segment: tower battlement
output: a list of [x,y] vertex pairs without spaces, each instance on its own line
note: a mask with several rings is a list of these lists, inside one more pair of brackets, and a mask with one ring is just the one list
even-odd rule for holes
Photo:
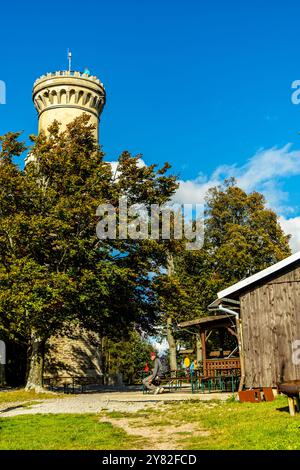
[[102,86],[103,90],[104,89],[104,85],[103,84],[96,76],[92,76],[80,71],[74,71],[64,70],[66,71],[61,71],[51,72],[44,74],[38,78],[36,80],[34,83],[34,87],[39,83],[47,79],[54,77],[77,77],[90,80],[95,82]]
[[48,73],[38,78],[35,82],[33,88],[33,101],[39,116],[39,131],[47,132],[48,127],[55,119],[61,123],[63,129],[70,122],[84,112],[90,115],[91,123],[96,125],[95,136],[98,141],[98,129],[100,116],[106,101],[106,95],[104,85],[96,76],[92,76],[78,71],[58,71],[53,73]]

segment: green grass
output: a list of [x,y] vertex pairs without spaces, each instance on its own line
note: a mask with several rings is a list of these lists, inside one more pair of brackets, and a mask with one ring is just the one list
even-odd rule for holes
[[6,404],[18,402],[22,402],[33,401],[39,399],[51,399],[61,397],[65,395],[54,393],[37,393],[33,391],[26,391],[23,389],[16,389],[18,390],[4,391],[0,391],[0,404]]
[[233,449],[252,450],[300,450],[300,414],[294,417],[290,417],[287,407],[287,399],[279,396],[274,402],[252,403],[226,402],[215,403],[211,408],[212,402],[200,405],[194,402],[184,403],[178,408],[172,405],[170,411],[165,416],[176,416],[176,420],[184,423],[188,422],[198,426],[200,430],[210,431],[210,434],[201,436],[196,434],[182,442],[184,449],[192,450],[199,449],[229,450]]
[[123,431],[114,427],[109,423],[99,423],[99,416],[91,415],[70,414],[48,415],[39,414],[41,415],[21,416],[0,419],[0,449],[3,450],[59,450],[79,450],[84,449],[91,450],[126,449],[137,448],[139,439],[129,436]]
[[[0,419],[0,449],[137,449],[142,448],[151,449],[151,444],[156,439],[161,439],[161,434],[155,435],[158,429],[163,431],[164,441],[176,444],[178,448],[189,450],[202,449],[275,449],[300,450],[300,413],[294,417],[289,416],[286,397],[278,397],[275,401],[251,404],[233,401],[221,402],[214,401],[204,402],[192,401],[168,404],[161,404],[160,408],[143,410],[133,413],[114,412],[110,413],[101,413],[101,423],[98,415],[79,415],[71,414],[49,415],[29,415]],[[144,427],[149,430],[149,438],[129,435],[117,426],[120,418],[125,419],[135,434],[139,434],[139,428]]]
[[[118,419],[127,418],[131,418],[133,415],[132,413],[123,412],[117,411],[113,411],[109,412],[106,412],[106,416],[108,416],[110,418]],[[102,410],[103,411],[105,411],[104,407]],[[134,415],[135,416],[138,414],[136,413]]]

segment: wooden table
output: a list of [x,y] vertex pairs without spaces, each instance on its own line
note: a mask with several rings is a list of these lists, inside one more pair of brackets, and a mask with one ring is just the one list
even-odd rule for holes
[[228,368],[214,369],[214,377],[211,377],[216,380],[216,379],[220,381],[222,390],[225,391],[230,391],[226,389],[229,387],[227,386],[228,382],[231,386],[231,391],[233,392],[237,391],[239,382],[240,380],[240,368],[232,367],[234,368]]
[[286,395],[287,395],[288,399],[289,411],[291,416],[295,416],[296,411],[300,412],[300,398],[299,400],[300,392],[300,380],[294,380],[290,381],[284,382],[278,385],[278,391]]
[[68,376],[53,376],[44,377],[43,381],[43,385],[49,386],[50,390],[54,390],[56,386],[58,389],[60,385],[63,386],[63,392],[67,394],[68,393],[75,393],[76,385],[82,393],[86,390],[87,385],[91,385],[96,383],[95,377],[83,376]]

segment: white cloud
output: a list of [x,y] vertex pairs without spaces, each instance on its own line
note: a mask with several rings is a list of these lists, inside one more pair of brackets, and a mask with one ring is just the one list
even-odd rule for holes
[[275,210],[281,216],[280,221],[285,232],[292,234],[291,245],[293,251],[300,250],[300,217],[287,218],[288,215],[294,213],[299,208],[293,208],[288,205],[289,193],[282,190],[281,185],[286,178],[300,174],[300,151],[295,151],[291,150],[291,143],[280,148],[261,149],[242,166],[232,165],[224,165],[220,166],[214,171],[210,177],[200,174],[193,180],[181,180],[179,188],[173,198],[174,202],[181,203],[200,204],[204,202],[204,196],[209,188],[221,184],[226,178],[235,177],[238,185],[246,191],[258,191],[265,195],[268,206]]
[[277,178],[287,177],[300,174],[300,151],[291,151],[291,144],[288,144],[281,148],[274,147],[270,149],[263,149],[259,151],[243,166],[237,170],[235,175],[239,181],[239,184],[246,189],[249,190],[255,189],[258,185],[265,184]]
[[[295,214],[299,210],[288,205],[289,193],[282,189],[282,185],[285,180],[291,176],[300,175],[300,151],[291,149],[291,143],[280,148],[274,147],[267,149],[261,149],[254,155],[243,165],[222,165],[216,168],[214,172],[209,176],[201,173],[194,179],[188,180],[180,180],[180,184],[178,189],[172,199],[174,203],[183,204],[203,204],[205,195],[209,188],[222,184],[225,178],[235,177],[238,185],[246,191],[258,191],[264,194],[268,206],[275,210],[280,216],[280,222],[285,232],[292,235],[290,243],[293,251],[300,250],[300,216],[288,217]],[[118,161],[110,162],[115,179],[118,179]],[[145,166],[145,163],[141,158],[138,163],[140,167]]]
[[178,189],[173,197],[173,202],[181,204],[200,204],[204,202],[205,195],[209,188],[214,186],[220,184],[222,180],[219,180],[213,177],[210,179],[204,179],[202,175],[193,180],[185,180],[187,181],[180,180],[180,184]]
[[290,245],[293,252],[294,253],[300,250],[300,216],[298,216],[293,218],[285,219],[285,218],[281,216],[280,219],[280,223],[285,233],[292,235],[291,236]]
[[116,175],[118,166],[118,162],[116,161],[112,161],[107,163],[110,163],[113,176]]
[[[112,169],[113,179],[117,179],[119,175],[118,167],[119,163],[118,161],[111,161],[107,163],[110,163]],[[137,166],[141,168],[142,167],[146,166],[145,162],[140,158],[139,158],[137,162]]]

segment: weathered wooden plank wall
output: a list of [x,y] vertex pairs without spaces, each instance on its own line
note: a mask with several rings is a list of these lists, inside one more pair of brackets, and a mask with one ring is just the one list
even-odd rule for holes
[[245,385],[249,387],[254,386],[274,386],[282,380],[300,379],[300,365],[293,364],[292,355],[292,343],[300,339],[300,266],[294,266],[277,277],[269,278],[265,282],[240,295],[241,309],[241,316],[243,329],[246,377]]

